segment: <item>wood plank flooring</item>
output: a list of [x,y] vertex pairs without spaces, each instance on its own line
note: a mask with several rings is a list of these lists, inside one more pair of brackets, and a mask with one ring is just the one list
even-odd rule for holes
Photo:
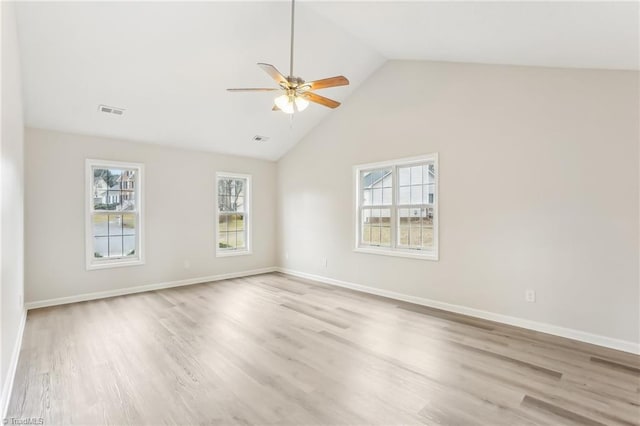
[[45,425],[125,424],[318,425],[351,424],[544,425],[640,425],[640,357],[543,334],[277,274],[243,278],[29,311],[8,417],[16,418],[43,417]]

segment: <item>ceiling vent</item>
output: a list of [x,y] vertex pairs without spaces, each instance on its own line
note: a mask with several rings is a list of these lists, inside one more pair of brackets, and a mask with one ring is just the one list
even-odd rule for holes
[[113,107],[105,105],[99,105],[98,110],[99,111],[103,113],[112,114],[120,116],[122,116],[125,110],[121,108]]
[[252,140],[258,142],[267,142],[269,139],[269,137],[257,135],[252,138]]

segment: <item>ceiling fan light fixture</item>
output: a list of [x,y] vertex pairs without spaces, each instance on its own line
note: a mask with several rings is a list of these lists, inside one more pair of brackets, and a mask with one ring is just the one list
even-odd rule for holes
[[298,111],[302,111],[306,109],[309,105],[309,101],[301,97],[297,96],[295,99],[295,103],[298,110]]
[[309,105],[309,101],[299,96],[284,94],[275,98],[274,102],[277,107],[285,113],[292,114],[296,112],[300,112],[306,109]]

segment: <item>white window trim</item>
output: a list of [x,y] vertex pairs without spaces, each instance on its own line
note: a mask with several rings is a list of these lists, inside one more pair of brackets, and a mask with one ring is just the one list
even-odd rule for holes
[[[215,245],[216,257],[228,257],[248,255],[252,255],[252,224],[253,220],[252,207],[252,175],[248,174],[244,174],[227,172],[217,172],[215,183],[215,195],[214,199],[215,207]],[[245,190],[245,213],[248,218],[245,222],[246,234],[246,247],[242,249],[227,250],[219,248],[219,216],[218,193],[218,179],[221,178],[231,178],[246,179],[247,187]]]
[[[438,158],[438,153],[434,153],[425,155],[380,162],[363,164],[353,166],[354,192],[353,190],[354,197],[355,237],[354,252],[416,259],[438,261],[439,259],[439,206],[440,202],[439,185],[440,180]],[[435,187],[435,202],[433,206],[434,212],[433,230],[434,250],[419,250],[390,247],[361,246],[360,230],[360,219],[361,187],[360,174],[363,170],[391,167],[396,171],[398,166],[403,166],[426,161],[433,161],[436,178]],[[398,185],[398,176],[394,171],[393,178],[393,189],[392,193],[393,201],[391,208],[393,225],[391,229],[392,237],[395,240],[394,229],[396,228],[394,210],[397,206],[395,202]]]
[[[145,263],[144,252],[144,164],[136,163],[90,159],[86,159],[85,164],[85,181],[86,187],[85,198],[85,234],[86,270],[95,270],[111,268],[143,265]],[[138,209],[138,220],[136,232],[137,244],[136,250],[138,254],[137,258],[133,259],[124,258],[96,260],[94,256],[93,246],[92,212],[93,194],[93,167],[108,167],[138,169],[137,187],[135,192]]]

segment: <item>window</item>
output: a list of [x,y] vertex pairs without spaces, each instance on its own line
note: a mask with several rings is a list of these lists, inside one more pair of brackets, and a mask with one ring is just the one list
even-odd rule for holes
[[142,211],[143,165],[139,164],[93,160],[86,160],[87,197],[86,240],[87,253],[86,258],[86,269],[98,269],[110,267],[135,265],[143,263],[142,248]]
[[251,176],[231,173],[218,173],[216,177],[217,221],[217,236],[216,253],[217,257],[236,255],[251,254],[250,212],[251,194]]
[[422,157],[356,166],[354,172],[356,195],[356,251],[370,253],[438,260],[438,243],[437,210],[438,167],[437,154],[430,154]]

